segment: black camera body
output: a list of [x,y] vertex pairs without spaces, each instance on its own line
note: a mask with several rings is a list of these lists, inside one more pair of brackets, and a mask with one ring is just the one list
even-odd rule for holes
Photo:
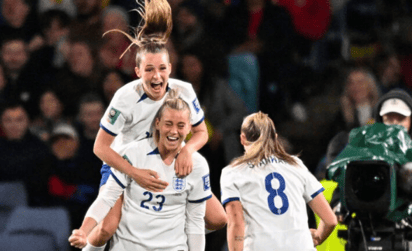
[[339,232],[339,237],[347,239],[346,250],[355,251],[362,250],[405,251],[409,250],[408,240],[412,233],[412,229],[404,226],[400,222],[410,216],[409,210],[410,202],[404,198],[407,195],[399,189],[397,175],[400,167],[396,164],[391,165],[384,161],[378,160],[365,160],[363,161],[352,161],[348,163],[345,172],[344,184],[341,187],[341,202],[343,207],[347,209],[350,214],[346,219],[348,230]]
[[[338,236],[347,240],[346,250],[355,251],[362,250],[409,251],[409,240],[412,240],[412,191],[404,190],[406,182],[412,179],[412,167],[410,172],[403,172],[405,164],[412,162],[412,141],[404,128],[400,126],[387,126],[383,124],[377,123],[375,124],[357,128],[350,132],[349,143],[341,153],[328,168],[328,176],[338,183],[340,195],[341,208],[347,212],[343,223],[347,225],[347,230],[338,232]],[[407,179],[402,176],[409,175]]]

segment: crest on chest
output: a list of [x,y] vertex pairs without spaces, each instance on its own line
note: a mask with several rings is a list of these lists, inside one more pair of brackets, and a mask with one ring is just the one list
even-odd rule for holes
[[175,191],[179,191],[179,192],[184,190],[186,186],[186,179],[184,178],[173,177],[173,188]]

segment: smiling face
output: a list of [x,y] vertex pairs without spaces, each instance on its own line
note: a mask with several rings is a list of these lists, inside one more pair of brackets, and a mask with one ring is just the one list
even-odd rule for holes
[[159,140],[158,145],[159,151],[176,152],[176,153],[180,150],[182,142],[190,131],[191,127],[190,122],[190,110],[176,110],[166,107],[160,119],[156,119],[155,127],[158,132],[159,130]]
[[166,92],[166,89],[170,73],[171,73],[171,66],[167,52],[165,51],[158,53],[147,53],[141,56],[141,62],[135,69],[137,76],[142,79],[144,91],[148,96],[151,99],[156,101],[162,99]]

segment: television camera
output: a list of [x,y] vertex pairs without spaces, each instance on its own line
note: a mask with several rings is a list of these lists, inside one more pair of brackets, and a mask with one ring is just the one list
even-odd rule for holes
[[394,251],[409,251],[409,243],[412,239],[412,141],[404,128],[400,126],[387,126],[383,124],[377,123],[352,130],[349,137],[349,143],[345,148],[328,168],[328,177],[338,183],[341,207],[345,213],[343,223],[347,225],[347,230],[338,231],[338,237],[346,239],[347,243],[344,249],[350,251],[371,250]]

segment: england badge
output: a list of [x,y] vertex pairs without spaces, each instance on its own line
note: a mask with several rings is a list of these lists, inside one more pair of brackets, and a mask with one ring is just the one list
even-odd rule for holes
[[183,178],[174,177],[173,180],[173,189],[176,191],[183,191],[185,189],[186,185],[186,180],[187,179]]

